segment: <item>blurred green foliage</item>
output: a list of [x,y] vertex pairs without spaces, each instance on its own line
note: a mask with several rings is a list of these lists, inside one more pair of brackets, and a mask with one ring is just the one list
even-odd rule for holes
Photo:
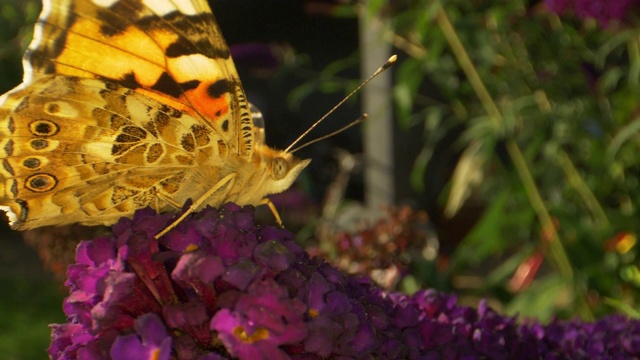
[[3,275],[0,279],[0,285],[3,290],[3,294],[0,298],[0,350],[3,359],[12,360],[44,359],[50,342],[50,330],[48,325],[54,323],[61,323],[65,321],[62,311],[62,302],[63,296],[60,286],[51,280],[50,276],[40,280],[30,277],[9,278]]
[[0,28],[0,71],[0,93],[3,93],[17,85],[21,82],[23,71],[20,59],[32,38],[33,26],[41,7],[40,1],[30,0],[24,1],[18,0],[7,0],[0,3],[0,20],[2,24]]
[[[395,72],[394,93],[397,119],[404,128],[421,127],[425,146],[415,162],[412,177],[414,187],[420,191],[435,148],[450,140],[451,132],[457,132],[457,141],[446,146],[459,157],[440,202],[444,215],[453,216],[470,202],[484,204],[483,216],[456,249],[446,270],[457,294],[487,296],[501,301],[506,312],[546,320],[553,316],[590,318],[618,310],[633,316],[640,306],[639,248],[634,242],[640,228],[638,209],[640,202],[640,106],[640,25],[621,24],[603,29],[594,21],[583,21],[549,12],[542,2],[509,1],[499,2],[410,0],[389,2],[371,0],[369,10],[381,15],[389,26],[388,39],[402,55]],[[456,277],[475,276],[473,289],[455,289]],[[428,285],[430,280],[414,274],[420,284]]]

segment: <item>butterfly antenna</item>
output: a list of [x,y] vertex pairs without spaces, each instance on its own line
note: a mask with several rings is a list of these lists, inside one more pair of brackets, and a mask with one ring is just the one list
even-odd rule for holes
[[[283,151],[288,152],[292,148],[311,131],[345,102],[352,96],[356,93],[364,86],[385,70],[391,66],[397,59],[397,55],[393,55],[367,79],[345,97],[336,105],[329,111],[312,125],[301,135]],[[362,117],[350,124],[343,128],[343,130],[348,128],[360,122],[366,118],[364,115],[364,119]],[[305,146],[325,138],[329,136],[324,136],[302,146]],[[330,136],[338,132],[333,132]],[[295,150],[301,149],[300,147]],[[361,119],[361,121],[357,121]]]
[[362,116],[343,127],[339,129],[303,144],[294,149],[289,152],[294,153],[303,148],[315,143],[326,139],[342,132],[354,126],[363,122],[368,118],[368,114],[364,113]]

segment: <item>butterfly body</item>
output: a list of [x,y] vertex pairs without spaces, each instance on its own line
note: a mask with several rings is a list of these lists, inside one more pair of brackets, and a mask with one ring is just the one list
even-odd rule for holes
[[228,49],[206,1],[82,0],[46,1],[31,44],[24,58],[25,75],[23,84],[0,97],[0,205],[9,215],[12,227],[18,229],[73,223],[109,225],[139,209],[150,206],[160,211],[177,210],[190,198],[202,205],[218,205],[230,201],[243,205],[260,205],[267,195],[286,190],[309,161],[301,161],[288,153],[269,148],[254,127],[250,109]]

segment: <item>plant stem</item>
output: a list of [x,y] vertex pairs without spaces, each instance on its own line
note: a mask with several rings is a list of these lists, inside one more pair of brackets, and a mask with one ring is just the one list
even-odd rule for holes
[[569,184],[574,187],[578,194],[582,197],[583,201],[589,209],[594,222],[601,227],[608,227],[610,223],[606,214],[595,196],[578,171],[565,151],[559,151],[558,161],[561,167],[564,171]]
[[[547,244],[542,244],[544,248],[548,248],[549,258],[564,279],[573,286],[579,313],[585,320],[594,318],[586,302],[583,289],[578,286],[571,264],[544,202],[540,194],[524,157],[517,143],[512,139],[506,139],[506,146],[514,166],[531,204],[541,225],[542,231],[547,234],[549,240]],[[502,115],[475,68],[464,47],[457,35],[443,7],[440,5],[436,13],[436,20],[451,48],[453,53],[479,99],[497,129],[502,129],[504,122]]]

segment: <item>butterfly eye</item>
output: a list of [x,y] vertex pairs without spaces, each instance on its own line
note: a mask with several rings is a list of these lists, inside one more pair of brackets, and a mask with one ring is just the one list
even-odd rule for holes
[[281,158],[282,157],[278,157],[273,160],[272,167],[272,173],[276,180],[279,180],[285,177],[288,171],[288,165],[285,159]]

